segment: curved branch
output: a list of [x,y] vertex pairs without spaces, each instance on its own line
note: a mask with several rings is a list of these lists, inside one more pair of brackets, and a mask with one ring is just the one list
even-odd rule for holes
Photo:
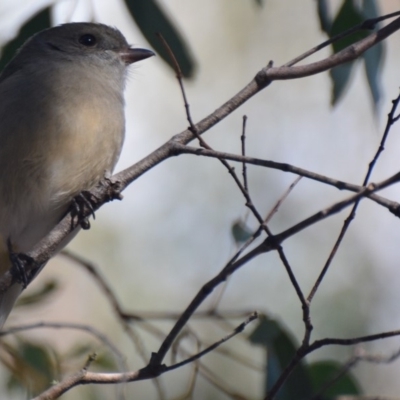
[[[362,186],[339,180],[304,169],[287,163],[283,163],[235,154],[200,148],[174,143],[174,147],[179,154],[191,154],[213,158],[230,160],[263,167],[279,170],[284,172],[288,172],[335,187],[340,190],[347,190],[353,192],[358,192],[363,188]],[[400,206],[399,202],[392,201],[375,194],[371,194],[366,197],[372,200],[378,204],[392,211]]]
[[[400,17],[386,26],[347,48],[320,61],[303,66],[283,67],[264,67],[249,84],[227,102],[201,121],[195,125],[198,134],[202,134],[230,114],[245,102],[267,86],[274,80],[296,79],[306,76],[314,75],[355,59],[367,50],[400,29]],[[115,198],[114,191],[118,192],[122,191],[131,183],[150,169],[166,159],[175,155],[173,143],[187,144],[196,137],[190,130],[186,130],[171,139],[149,155],[134,165],[114,175],[111,180],[104,182],[92,191],[98,200],[97,209],[106,202]],[[68,215],[52,230],[49,235],[36,246],[36,248],[27,254],[39,263],[47,262],[55,253],[58,246],[67,235],[78,226],[78,221],[73,221],[72,216]],[[0,280],[0,291],[10,286],[14,279],[10,276]]]
[[[400,17],[386,26],[343,50],[320,61],[301,66],[289,66],[273,67],[271,62],[267,67],[261,69],[250,83],[224,104],[194,126],[196,134],[193,133],[193,129],[188,129],[178,134],[136,164],[116,174],[110,179],[105,179],[91,192],[97,203],[93,207],[95,211],[108,201],[120,198],[120,193],[131,183],[156,165],[169,158],[184,153],[177,150],[177,145],[186,145],[195,138],[211,128],[230,114],[248,100],[276,80],[296,79],[317,74],[356,59],[366,51],[400,29]],[[371,186],[361,189],[356,189],[357,194],[344,201],[337,203],[330,208],[320,212],[276,236],[272,237],[237,261],[227,266],[215,277],[204,286],[181,316],[159,349],[158,353],[154,354],[149,365],[141,370],[124,373],[94,373],[83,369],[60,383],[55,385],[39,396],[34,400],[54,399],[76,385],[93,383],[106,384],[140,380],[154,378],[165,372],[166,368],[162,363],[163,359],[173,343],[176,337],[197,308],[218,284],[222,282],[234,271],[257,255],[276,248],[277,244],[310,225],[342,209],[363,196],[371,196],[375,190],[385,187],[386,181],[379,186]],[[79,221],[68,213],[63,219],[27,256],[31,257],[38,264],[44,264],[55,254],[60,244],[70,232],[79,227]],[[15,277],[8,271],[0,280],[0,292],[5,290],[15,282]],[[350,344],[336,339],[325,339],[325,341],[315,342],[309,349],[331,344]],[[392,177],[392,181],[400,179],[397,175]],[[87,210],[86,217],[91,214],[93,210]],[[27,265],[27,269],[34,267]]]

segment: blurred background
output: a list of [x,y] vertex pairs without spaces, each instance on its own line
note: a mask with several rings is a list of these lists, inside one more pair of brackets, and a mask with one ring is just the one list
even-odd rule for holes
[[[201,287],[219,271],[236,249],[231,227],[240,218],[253,231],[257,225],[244,206],[243,196],[223,166],[215,159],[182,155],[158,165],[132,184],[124,193],[124,201],[107,204],[98,212],[90,230],[80,233],[68,248],[96,264],[127,311],[134,313],[149,312],[181,312]],[[247,116],[247,155],[286,163],[360,185],[380,141],[392,100],[398,95],[400,82],[399,65],[400,33],[386,40],[379,76],[380,97],[374,101],[367,82],[363,62],[355,64],[345,91],[332,107],[332,81],[328,73],[297,80],[275,82],[203,136],[215,150],[239,153],[243,114]],[[159,4],[186,43],[193,68],[185,84],[194,122],[202,119],[241,89],[272,59],[277,67],[328,38],[319,24],[316,1],[271,0],[267,1],[237,0],[158,0]],[[400,328],[399,221],[385,209],[365,200],[312,304],[313,338],[362,336]],[[51,261],[27,291],[27,295],[38,290],[47,282],[57,282],[57,289],[38,304],[17,307],[11,314],[5,327],[41,321],[60,321],[90,324],[109,336],[125,355],[130,368],[135,369],[145,365],[124,333],[103,294],[86,270],[59,255]],[[160,56],[135,65],[130,73],[126,91],[127,136],[117,171],[125,168],[139,160],[188,126],[182,99],[174,73]],[[300,342],[304,331],[300,302],[277,255],[269,253],[254,260],[231,277],[222,294],[219,310],[237,312],[259,310],[277,320]],[[51,4],[52,25],[73,21],[95,21],[118,27],[133,45],[151,48],[122,0],[75,0],[53,1],[3,0],[0,4],[0,45],[4,45],[17,35],[21,26],[36,13]],[[334,243],[349,210],[345,210],[286,241],[283,247],[304,292],[308,294]],[[227,387],[249,398],[263,398],[265,351],[247,340],[255,325],[224,346],[251,359],[259,368],[248,368],[218,354],[207,355],[203,361]],[[276,234],[340,199],[348,194],[303,178],[282,205],[269,225]],[[267,214],[295,178],[291,174],[248,165],[249,190],[256,206],[263,215]],[[366,395],[396,396],[400,392],[397,360],[389,365],[359,364],[352,372]],[[39,342],[44,340],[66,359],[76,346],[92,340],[87,334],[70,330],[41,330],[26,331],[22,337]],[[395,125],[372,177],[374,183],[398,171],[400,142],[399,127]],[[161,376],[165,398],[180,398],[187,388],[192,366]],[[214,342],[230,331],[225,325],[197,319],[189,324],[205,344]],[[69,400],[88,398],[116,398],[115,387],[75,388],[62,397]],[[354,354],[354,347],[330,347],[315,351],[307,360],[331,359],[344,363]],[[230,397],[200,376],[190,399],[225,399]],[[153,382],[138,382],[127,386],[127,398],[160,399]],[[400,348],[400,337],[362,345],[363,349],[374,354],[389,355]],[[26,398],[26,394],[13,386],[8,369],[3,367],[0,373],[5,398]],[[134,323],[146,354],[157,350],[161,340]],[[398,10],[399,1],[377,0],[380,15]],[[70,362],[71,372],[82,367],[89,352]],[[393,200],[399,199],[399,188],[394,186],[381,193]],[[173,319],[153,322],[166,333],[172,325]],[[332,16],[338,12],[344,2],[332,0],[329,4]],[[310,58],[307,62],[328,56],[332,50],[328,47]],[[205,311],[217,297],[212,296],[201,308]],[[102,345],[97,343],[97,351],[102,352]]]

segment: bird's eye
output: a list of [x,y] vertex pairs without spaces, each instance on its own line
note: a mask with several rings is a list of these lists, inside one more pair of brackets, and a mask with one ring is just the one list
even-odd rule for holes
[[93,47],[97,42],[97,40],[95,36],[91,34],[85,34],[81,36],[80,35],[79,42],[85,46],[89,47]]

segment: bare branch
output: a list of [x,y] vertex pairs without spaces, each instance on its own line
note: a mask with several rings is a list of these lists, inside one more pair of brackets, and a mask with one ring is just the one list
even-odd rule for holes
[[391,337],[400,336],[400,330],[396,330],[394,331],[384,332],[373,335],[364,336],[346,339],[332,338],[327,338],[315,341],[309,346],[301,346],[297,351],[295,355],[278,379],[264,400],[272,400],[297,365],[299,361],[312,352],[324,346],[333,345],[347,346],[369,342]]
[[287,63],[284,65],[289,67],[294,65],[299,62],[320,50],[346,37],[351,35],[356,32],[362,30],[369,30],[374,29],[377,24],[382,21],[388,19],[395,17],[400,15],[400,11],[399,11],[379,17],[366,20],[355,26],[350,28],[346,31],[342,32],[326,41],[311,49]]
[[206,354],[212,351],[233,337],[242,332],[249,323],[258,318],[258,314],[255,312],[249,316],[245,321],[235,328],[233,332],[216,342],[197,354],[188,358],[187,359],[173,365],[166,367],[165,372],[173,370],[179,368],[200,358]]
[[73,323],[61,322],[47,322],[43,321],[38,323],[23,325],[12,326],[7,329],[0,331],[0,337],[21,332],[28,330],[45,328],[48,329],[66,329],[79,330],[87,333],[95,337],[109,349],[113,354],[115,358],[117,363],[122,371],[126,371],[128,369],[125,361],[125,357],[119,350],[111,341],[108,337],[99,331],[95,328],[89,325]]
[[[348,216],[345,220],[343,226],[323,268],[316,281],[307,299],[310,304],[332,262],[352,221],[355,217],[358,206],[361,200],[360,197],[354,204]],[[396,121],[394,116],[400,100],[400,94],[396,99],[392,101],[392,108],[388,115],[387,123],[379,146],[372,160],[369,165],[366,175],[361,186],[366,186],[369,181],[371,175],[374,167],[379,157],[383,151],[388,136],[391,128]]]
[[[377,184],[371,184],[367,187],[362,187],[335,180],[291,166],[247,157],[243,148],[242,156],[230,155],[213,151],[202,138],[201,135],[229,115],[250,98],[268,86],[275,80],[295,79],[313,75],[354,60],[370,48],[400,29],[400,18],[396,18],[393,22],[343,50],[320,61],[301,66],[291,66],[304,55],[281,67],[273,67],[271,63],[260,71],[251,82],[228,101],[208,116],[195,125],[192,120],[178,65],[177,70],[190,128],[173,137],[162,146],[134,165],[99,184],[92,192],[97,204],[92,207],[96,210],[108,201],[121,198],[120,193],[130,184],[149,170],[168,158],[185,153],[197,154],[218,158],[229,171],[244,196],[247,205],[268,237],[259,245],[240,258],[241,252],[237,253],[214,278],[205,284],[179,318],[161,345],[157,353],[153,353],[149,364],[141,370],[121,373],[103,374],[90,372],[85,368],[60,383],[55,385],[36,399],[54,399],[72,387],[79,384],[98,383],[116,383],[149,379],[198,359],[244,328],[245,323],[240,325],[232,334],[187,360],[169,367],[162,364],[163,360],[181,331],[199,306],[219,284],[225,281],[231,274],[257,256],[272,250],[277,250],[286,269],[303,307],[303,316],[307,332],[303,344],[292,361],[269,394],[271,398],[299,360],[317,348],[331,344],[346,345],[398,335],[397,331],[351,339],[322,339],[309,345],[309,338],[312,327],[309,317],[309,307],[281,247],[283,241],[315,223],[324,219],[359,201],[364,197],[368,197],[393,211],[399,209],[399,205],[378,196],[374,193],[400,180],[400,172]],[[354,195],[334,204],[276,235],[272,234],[251,200],[248,190],[245,168],[247,163],[292,172],[339,188],[354,191]],[[56,252],[61,242],[66,236],[79,227],[79,222],[72,215],[67,215],[28,255],[38,264],[45,264]],[[126,318],[115,296],[106,285],[101,285],[114,309],[128,331]],[[237,177],[227,159],[243,162],[244,185]],[[0,280],[0,293],[15,283],[15,277],[8,271]],[[186,145],[196,137],[204,149],[191,149]],[[33,266],[26,265],[27,272]],[[87,210],[86,217],[93,211]]]
[[[195,125],[196,134],[200,135],[226,117],[241,105],[275,80],[297,79],[306,76],[314,75],[355,59],[367,50],[400,29],[400,17],[386,26],[339,52],[317,62],[302,66],[288,67],[273,67],[269,65],[261,70],[251,82],[237,94],[211,114]],[[197,136],[189,129],[177,135],[136,164],[116,174],[110,179],[104,181],[91,192],[98,201],[93,207],[95,211],[103,204],[116,198],[120,198],[120,193],[131,183],[150,169],[166,159],[177,154],[174,150],[173,143],[187,144]],[[79,222],[68,214],[28,255],[40,265],[46,263],[56,252],[59,245],[68,234],[79,226]],[[0,292],[5,290],[15,282],[15,277],[8,271],[0,278]],[[81,217],[88,216],[92,213],[88,210]],[[27,273],[34,267],[26,266]]]
[[[228,153],[187,146],[176,143],[174,145],[178,153],[189,154],[214,158],[231,160],[248,164],[260,166],[292,173],[303,177],[335,187],[340,190],[346,190],[354,192],[359,192],[362,188],[362,186],[335,179],[285,163],[281,163],[273,161],[256,158]],[[394,210],[400,207],[400,204],[382,197],[375,194],[371,194],[366,197],[387,208],[390,210]]]
[[[245,157],[246,155],[246,146],[245,148],[246,140],[246,128],[247,116],[243,116],[242,131],[241,139],[242,147],[242,156]],[[249,192],[248,187],[247,171],[247,167],[246,162],[242,162],[242,170],[243,182],[244,188],[247,193]]]
[[75,374],[65,379],[61,382],[55,385],[40,395],[34,398],[33,400],[52,400],[57,398],[70,389],[78,385],[93,383],[102,384],[110,384],[130,382],[153,378],[161,374],[180,367],[196,360],[197,360],[234,336],[243,331],[244,328],[252,321],[258,317],[257,313],[253,313],[248,319],[241,324],[229,335],[197,354],[181,362],[169,367],[162,366],[156,369],[150,366],[137,371],[122,373],[94,373],[87,370],[89,365],[93,361],[94,357],[89,357],[88,361],[83,369]]

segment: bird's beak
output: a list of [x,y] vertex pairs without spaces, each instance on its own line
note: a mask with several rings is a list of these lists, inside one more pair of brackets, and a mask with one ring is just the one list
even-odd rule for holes
[[128,48],[123,50],[119,53],[121,58],[125,63],[126,64],[131,64],[141,60],[143,60],[150,57],[155,55],[156,54],[152,51],[147,49],[137,48]]

